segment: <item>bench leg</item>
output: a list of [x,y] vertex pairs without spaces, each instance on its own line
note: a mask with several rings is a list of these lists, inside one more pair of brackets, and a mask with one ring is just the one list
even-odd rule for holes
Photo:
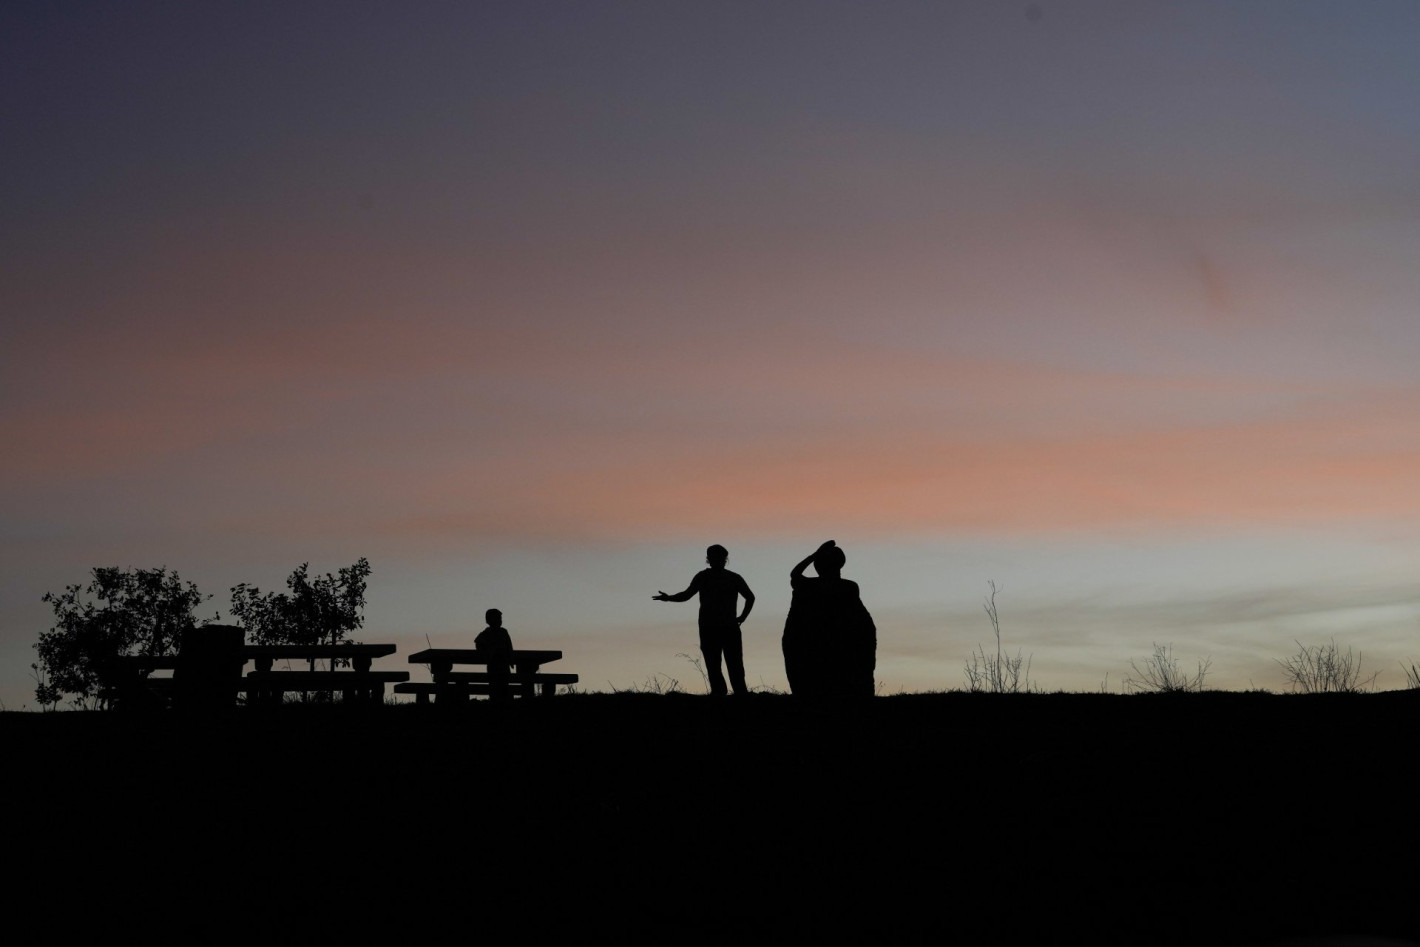
[[467,686],[451,683],[438,684],[435,694],[437,704],[446,709],[452,709],[457,706],[462,706],[468,702],[468,691]]

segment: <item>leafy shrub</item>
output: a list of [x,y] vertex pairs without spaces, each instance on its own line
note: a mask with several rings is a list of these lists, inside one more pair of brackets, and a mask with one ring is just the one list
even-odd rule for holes
[[263,594],[255,587],[243,583],[231,589],[231,614],[246,628],[255,644],[338,644],[348,633],[362,627],[366,581],[371,571],[368,561],[362,556],[354,565],[340,569],[338,573],[309,578],[308,563],[304,563],[287,578],[288,592]]
[[192,611],[210,596],[203,596],[193,582],[183,583],[177,573],[164,568],[122,570],[116,567],[94,568],[88,586],[69,585],[60,593],[46,593],[42,599],[54,609],[55,626],[41,633],[35,647],[39,660],[31,666],[36,684],[36,700],[43,706],[53,706],[66,697],[75,708],[97,709],[107,705],[102,690],[105,665],[122,656],[160,656],[175,651],[181,633],[196,626]]

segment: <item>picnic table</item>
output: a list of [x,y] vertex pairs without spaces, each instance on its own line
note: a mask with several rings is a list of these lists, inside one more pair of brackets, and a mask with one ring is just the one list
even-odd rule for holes
[[[383,703],[385,685],[408,681],[408,671],[372,671],[371,665],[374,658],[395,654],[397,647],[393,644],[361,644],[345,643],[333,645],[244,645],[242,651],[244,658],[254,661],[255,667],[244,679],[250,700],[257,704],[280,704],[284,692],[340,692],[347,704],[379,705]],[[282,660],[312,663],[318,660],[330,661],[330,670],[273,670],[273,663]],[[350,662],[351,671],[337,671],[334,666],[341,660]]]
[[[198,627],[185,636],[177,653],[117,657],[110,664],[108,693],[121,707],[162,707],[170,702],[190,706],[231,707],[238,693],[245,691],[251,704],[279,703],[285,691],[341,693],[348,703],[382,704],[385,684],[408,681],[408,671],[371,671],[372,659],[396,653],[395,644],[246,645],[242,628],[236,626],[212,625]],[[276,661],[313,662],[317,660],[331,661],[331,670],[273,670]],[[173,670],[173,677],[155,678],[149,676],[155,670]],[[336,671],[333,666],[340,660],[348,661],[352,669]],[[248,661],[254,662],[255,669],[244,677],[241,672]]]
[[[415,693],[418,704],[426,704],[432,694],[440,704],[462,704],[473,694],[486,694],[494,699],[505,699],[516,695],[531,696],[539,692],[544,696],[552,696],[558,684],[567,685],[578,683],[579,677],[574,673],[547,673],[540,670],[543,665],[559,660],[564,656],[560,650],[515,650],[503,653],[478,649],[454,649],[434,648],[410,654],[409,663],[428,665],[433,679],[430,683],[403,683],[395,686],[395,693]],[[483,665],[486,671],[453,671],[454,665]]]

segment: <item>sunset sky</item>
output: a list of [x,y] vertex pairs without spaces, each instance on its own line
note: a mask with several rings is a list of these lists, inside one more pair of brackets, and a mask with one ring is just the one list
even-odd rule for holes
[[41,598],[103,565],[173,568],[214,596],[202,614],[223,613],[239,581],[277,590],[302,561],[319,573],[370,558],[366,640],[469,647],[488,607],[501,607],[516,646],[560,648],[588,690],[677,680],[697,692],[695,607],[650,600],[683,588],[717,542],[759,597],[744,634],[750,684],[785,688],[780,642],[792,565],[828,537],[838,541],[877,625],[882,693],[962,687],[964,658],[991,633],[980,603],[995,579],[1004,638],[1045,690],[1121,690],[1130,664],[1165,642],[1187,663],[1211,656],[1210,686],[1281,688],[1277,659],[1331,638],[1362,653],[1380,688],[1403,686],[1401,663],[1420,662],[1420,3],[1234,2],[18,3],[0,6],[0,698],[5,709],[33,708],[32,644],[53,618]]

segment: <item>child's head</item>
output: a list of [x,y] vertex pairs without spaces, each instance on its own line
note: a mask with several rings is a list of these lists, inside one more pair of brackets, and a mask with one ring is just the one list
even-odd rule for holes
[[502,612],[495,608],[493,609],[488,609],[485,614],[486,623],[491,627],[501,627],[502,621]]

